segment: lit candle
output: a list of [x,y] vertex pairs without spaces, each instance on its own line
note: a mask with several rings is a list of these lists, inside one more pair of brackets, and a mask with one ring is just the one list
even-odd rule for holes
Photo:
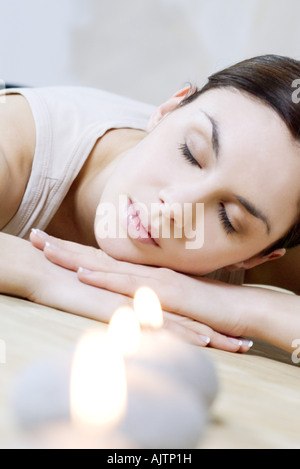
[[[58,363],[44,366],[32,367],[29,373],[25,373],[19,392],[19,398],[16,402],[19,414],[28,431],[25,443],[21,438],[18,446],[29,448],[80,448],[84,449],[101,448],[131,447],[131,443],[124,436],[120,436],[116,430],[119,420],[124,416],[127,402],[127,393],[126,374],[124,360],[118,348],[114,347],[107,334],[100,329],[94,329],[85,333],[78,343],[67,374],[70,378],[69,386],[62,378],[64,368],[60,368]],[[70,389],[69,398],[64,400],[64,406],[55,407],[53,399],[50,405],[47,399],[53,391],[56,396],[59,388],[66,397],[66,392]],[[45,383],[40,380],[47,372],[48,378]],[[39,400],[33,400],[38,394]]]
[[137,290],[134,299],[134,310],[138,318],[141,325],[145,327],[149,327],[153,329],[158,329],[162,328],[163,324],[163,318],[162,309],[159,300],[154,291],[147,287],[142,287]]
[[136,314],[145,330],[141,334],[140,346],[137,352],[126,359],[126,367],[128,386],[128,404],[127,411],[119,426],[122,432],[145,448],[192,448],[196,446],[202,436],[208,416],[208,410],[217,392],[217,380],[214,368],[203,352],[200,347],[191,345],[183,341],[168,330],[162,329],[163,321],[163,314],[158,298],[152,290],[145,287],[137,291],[134,300],[134,309]]
[[[134,308],[121,308],[115,312],[105,334],[96,330],[89,332],[82,337],[72,357],[72,367],[62,368],[59,363],[52,367],[52,374],[48,370],[46,383],[40,381],[41,375],[33,371],[27,381],[27,388],[21,387],[19,391],[19,415],[32,426],[43,423],[44,427],[51,420],[65,419],[65,424],[54,426],[55,430],[51,431],[47,425],[44,435],[49,447],[93,447],[97,448],[106,447],[124,447],[155,448],[192,448],[196,446],[204,431],[209,407],[217,392],[217,378],[212,364],[204,354],[201,348],[187,344],[167,330],[162,329],[163,317],[160,303],[153,291],[144,288],[137,291],[134,300]],[[59,407],[55,406],[55,391],[65,397]],[[38,382],[39,394],[32,392]],[[52,391],[51,404],[47,401]],[[71,376],[69,385],[65,378]],[[71,413],[72,422],[67,420]],[[66,398],[70,388],[70,397]],[[35,408],[33,413],[27,410]]]
[[[143,333],[138,352],[132,358],[132,362],[151,368],[167,374],[181,383],[194,388],[196,392],[200,393],[204,397],[207,404],[211,404],[217,392],[217,381],[212,364],[203,353],[201,347],[195,346],[187,343],[169,331],[162,328],[164,322],[162,309],[159,300],[154,291],[147,287],[143,287],[136,291],[134,299],[134,309],[142,325],[146,326],[146,330]],[[206,380],[202,379],[206,376]]]
[[141,328],[139,319],[135,311],[129,307],[120,307],[113,315],[109,324],[107,332],[107,336],[110,343],[116,350],[119,350],[123,357],[133,356],[138,351],[141,340]]
[[71,395],[70,399],[71,415],[72,421],[80,426],[84,425],[88,428],[102,429],[105,426],[114,426],[121,418],[125,412],[127,399],[126,376],[124,361],[122,355],[109,339],[107,335],[104,336],[102,331],[95,329],[85,334],[81,339],[75,352],[73,360],[71,376]]

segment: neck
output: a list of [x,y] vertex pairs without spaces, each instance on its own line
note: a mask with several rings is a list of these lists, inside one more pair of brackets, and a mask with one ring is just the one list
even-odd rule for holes
[[92,246],[98,247],[94,234],[94,222],[97,208],[107,181],[125,152],[134,146],[146,136],[145,132],[133,129],[118,129],[109,131],[100,139],[97,142],[77,177],[73,183],[67,195],[58,211],[47,228],[47,232],[57,237]]

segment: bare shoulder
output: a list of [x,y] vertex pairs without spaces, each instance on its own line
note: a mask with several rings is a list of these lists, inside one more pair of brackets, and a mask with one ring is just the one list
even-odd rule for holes
[[245,283],[253,283],[270,285],[289,290],[300,296],[300,246],[295,247],[295,248],[288,250],[285,256],[277,260],[269,262],[250,270],[246,272]]
[[18,94],[13,94],[2,97],[3,102],[0,102],[0,229],[4,227],[13,216],[19,207],[25,191],[31,170],[35,146],[35,125],[29,104],[25,98]]

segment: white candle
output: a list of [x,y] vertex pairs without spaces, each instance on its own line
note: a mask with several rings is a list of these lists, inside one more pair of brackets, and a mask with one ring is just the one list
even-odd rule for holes
[[147,287],[142,287],[137,290],[134,299],[134,310],[136,314],[141,325],[145,327],[149,327],[153,329],[161,329],[163,326],[163,318],[162,309],[159,300],[154,291]]
[[94,427],[95,430],[114,426],[122,417],[125,412],[127,399],[126,375],[124,361],[120,352],[102,331],[96,329],[88,332],[81,338],[75,352],[72,365],[70,398],[71,416],[73,422],[80,426],[85,426],[89,429]]
[[[37,367],[33,367],[24,376],[16,402],[16,407],[27,431],[26,439],[21,437],[14,447],[39,448],[103,448],[132,447],[130,442],[123,436],[119,435],[117,429],[118,422],[125,413],[127,401],[127,391],[125,367],[123,358],[119,350],[113,346],[107,335],[100,329],[94,329],[85,333],[80,340],[74,353],[68,363],[68,370],[56,363],[41,364]],[[64,395],[63,405],[53,405],[60,391]],[[68,379],[63,379],[65,370]],[[54,400],[49,397],[54,391]],[[46,383],[42,380],[47,376]],[[33,399],[38,396],[38,400]]]
[[200,348],[186,343],[167,330],[162,329],[163,321],[163,316],[160,304],[154,292],[146,287],[136,291],[134,302],[134,309],[143,326],[152,328],[142,332],[140,344],[138,351],[126,360],[126,366],[128,381],[128,411],[120,423],[121,431],[144,447],[149,448],[192,448],[196,446],[202,436],[208,416],[208,409],[217,392],[217,382],[216,375],[211,363]]
[[[127,308],[118,310],[113,318],[106,334],[94,331],[83,337],[78,346],[68,370],[60,368],[60,363],[52,367],[52,375],[47,369],[47,383],[40,383],[41,374],[32,371],[26,387],[19,388],[19,413],[26,424],[49,423],[51,416],[58,420],[60,415],[67,422],[71,406],[72,424],[56,425],[60,435],[59,442],[52,437],[52,443],[58,447],[76,445],[81,441],[80,447],[103,447],[101,441],[107,441],[107,433],[111,442],[121,435],[121,440],[130,447],[155,448],[192,448],[196,446],[205,428],[209,406],[217,392],[217,378],[212,364],[198,347],[187,344],[166,330],[161,329],[162,313],[160,305],[155,295],[150,290],[140,290],[136,295],[134,303],[134,311]],[[56,390],[54,394],[64,396],[64,405],[56,407],[53,397],[49,408],[49,389]],[[71,375],[71,399],[65,399],[70,387],[65,377]],[[31,391],[39,384],[39,401],[35,401],[36,394]],[[152,328],[141,331],[139,322]],[[38,410],[32,413],[23,411],[34,407]]]
[[146,367],[149,371],[150,369],[158,371],[162,374],[166,374],[178,382],[194,389],[197,394],[205,399],[206,404],[209,406],[216,396],[218,386],[216,374],[214,370],[211,362],[203,353],[202,348],[188,344],[166,329],[162,329],[163,323],[163,313],[157,296],[151,289],[144,287],[137,291],[134,300],[134,307],[137,315],[143,325],[151,327],[151,332],[147,330],[143,332],[138,352],[132,356],[131,362],[131,366]]
[[133,356],[138,351],[141,341],[141,329],[139,320],[134,310],[129,307],[120,307],[114,314],[110,322],[107,333],[108,340],[113,347],[121,353],[123,357]]

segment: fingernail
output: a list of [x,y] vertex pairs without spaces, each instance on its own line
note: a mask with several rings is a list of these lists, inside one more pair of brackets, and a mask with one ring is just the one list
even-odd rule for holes
[[42,231],[38,229],[33,228],[31,231],[36,235],[43,239],[45,239],[47,236],[47,234]]
[[233,338],[228,337],[228,340],[235,345],[241,346],[243,345],[243,341],[239,339]]
[[93,272],[89,270],[81,267],[78,268],[78,273],[89,274]]
[[61,249],[57,246],[48,242],[45,243],[45,247],[47,247],[55,250],[59,250]]
[[242,342],[243,345],[249,347],[250,349],[253,345],[253,341],[251,340],[247,340],[243,339]]
[[207,336],[199,335],[198,334],[199,339],[207,344],[209,344],[211,339]]

